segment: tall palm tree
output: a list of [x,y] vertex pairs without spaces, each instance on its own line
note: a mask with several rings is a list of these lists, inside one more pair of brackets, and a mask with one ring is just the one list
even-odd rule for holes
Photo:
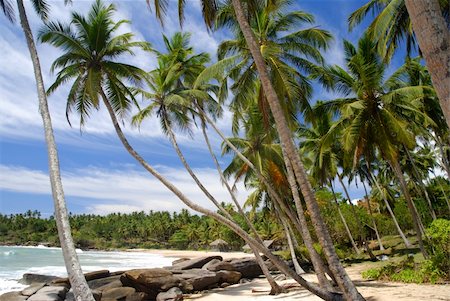
[[[57,149],[52,126],[51,120],[39,58],[30,26],[28,20],[23,2],[23,0],[17,0],[20,21],[26,40],[33,66],[37,89],[39,105],[39,111],[42,118],[48,155],[49,171],[50,180],[54,204],[58,234],[68,275],[76,301],[95,301],[84,277],[78,258],[72,236],[60,173],[60,167]],[[42,0],[34,0],[32,3],[36,11],[45,22],[47,18],[49,6],[47,2]],[[1,0],[0,5],[9,20],[14,21],[14,10],[12,4],[7,0]]]
[[[148,84],[152,92],[140,91],[145,98],[151,101],[151,104],[142,110],[133,117],[133,122],[139,124],[145,119],[150,117],[154,110],[160,120],[163,131],[167,134],[176,152],[185,168],[197,185],[211,202],[229,219],[233,221],[233,218],[207,189],[197,177],[187,161],[178,144],[174,130],[176,128],[187,131],[191,130],[191,124],[192,120],[189,117],[189,113],[193,114],[195,107],[192,103],[201,98],[205,102],[215,102],[208,93],[208,87],[201,89],[192,89],[193,84],[195,79],[204,68],[205,63],[209,61],[209,56],[205,53],[201,53],[197,55],[193,55],[193,48],[189,46],[189,34],[175,33],[171,40],[164,36],[164,39],[168,53],[164,54],[160,53],[158,57],[159,66],[149,74]],[[251,247],[261,268],[272,288],[271,294],[279,294],[282,290],[274,280],[270,274],[268,269],[257,250]],[[259,238],[258,234],[254,231],[255,237]],[[236,205],[240,208],[239,203],[235,200]],[[248,227],[252,228],[251,223]]]
[[375,156],[376,149],[390,165],[398,179],[412,216],[420,247],[425,257],[427,253],[424,248],[420,228],[420,221],[417,215],[404,178],[399,162],[399,149],[404,146],[411,149],[415,144],[415,136],[411,129],[411,124],[419,125],[428,119],[420,110],[425,88],[420,86],[402,88],[390,90],[383,80],[385,66],[374,49],[374,44],[367,34],[358,42],[358,49],[345,40],[344,45],[346,53],[347,71],[337,66],[327,68],[327,74],[322,78],[326,84],[343,93],[346,97],[331,101],[324,105],[330,109],[338,109],[341,117],[334,129],[343,129],[342,141],[345,150],[352,153],[354,167],[362,155],[369,163]]
[[431,76],[448,126],[450,127],[450,87],[448,83],[450,80],[450,76],[447,71],[450,63],[450,32],[448,29],[450,22],[450,5],[448,0],[370,0],[368,3],[353,13],[349,19],[349,24],[351,28],[362,21],[369,12],[377,14],[377,16],[371,24],[368,29],[369,34],[378,42],[378,48],[381,54],[389,59],[402,40],[406,37],[407,45],[410,50],[415,43],[416,38],[422,54],[430,71]]

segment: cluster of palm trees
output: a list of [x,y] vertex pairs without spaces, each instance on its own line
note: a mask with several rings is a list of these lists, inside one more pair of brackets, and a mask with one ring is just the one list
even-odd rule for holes
[[[418,139],[438,146],[443,166],[448,171],[448,97],[443,86],[441,70],[430,68],[431,77],[418,60],[412,59],[385,81],[386,60],[393,52],[377,52],[382,43],[398,43],[401,33],[393,38],[391,28],[406,24],[392,21],[381,31],[377,29],[363,36],[356,47],[345,41],[346,66],[326,66],[320,51],[326,49],[331,38],[329,32],[313,27],[297,30],[315,21],[311,15],[301,11],[283,12],[289,8],[286,0],[241,2],[234,0],[219,4],[214,1],[202,1],[206,25],[217,28],[228,27],[234,34],[234,39],[220,43],[218,51],[218,62],[208,67],[209,57],[206,53],[195,54],[189,43],[189,35],[180,33],[164,38],[166,49],[164,53],[154,50],[148,42],[134,42],[132,33],[116,34],[125,20],[114,22],[111,17],[116,9],[97,0],[86,17],[74,12],[69,24],[46,21],[46,3],[38,0],[32,1],[46,22],[39,35],[40,41],[60,48],[63,53],[52,65],[52,70],[58,71],[56,81],[45,91],[33,38],[26,17],[22,0],[18,0],[19,15],[27,40],[33,62],[48,145],[52,187],[55,201],[56,218],[70,278],[77,300],[93,300],[82,275],[73,247],[59,172],[59,167],[45,95],[70,81],[71,85],[67,100],[67,117],[74,109],[80,116],[81,127],[102,104],[106,107],[119,139],[132,157],[190,208],[209,216],[228,227],[249,244],[272,286],[272,293],[283,291],[271,277],[259,254],[263,253],[284,273],[290,276],[313,293],[326,300],[364,300],[348,276],[338,258],[315,196],[315,188],[329,185],[332,190],[335,177],[345,188],[344,177],[359,179],[380,192],[388,207],[387,195],[377,179],[383,172],[373,169],[374,162],[384,161],[395,176],[410,211],[422,253],[427,256],[423,243],[424,227],[410,193],[408,182],[423,182],[419,166],[413,165],[407,178],[402,158],[414,156]],[[136,105],[140,111],[131,121],[137,126],[155,113],[185,168],[205,195],[217,207],[218,213],[199,206],[165,178],[132,147],[121,128],[121,122]],[[296,232],[303,239],[320,284],[309,283],[266,248],[256,230],[236,199],[233,187],[228,181],[232,175],[235,182],[243,178],[247,186],[255,188],[248,201],[254,206],[264,199],[282,223],[292,251]],[[249,232],[245,231],[219,200],[214,197],[194,174],[177,142],[177,131],[189,132],[199,123],[208,149],[232,201],[247,224]],[[136,48],[157,53],[158,67],[150,72],[118,61],[123,54],[132,54]],[[327,88],[341,94],[341,98],[310,106],[311,79],[316,79]],[[224,152],[235,154],[231,163],[223,172],[208,138],[210,128],[223,139]],[[393,3],[412,10],[420,6],[409,2],[372,0],[364,10],[353,15],[357,24],[371,8],[382,9],[380,16],[392,9]],[[233,138],[228,139],[215,124],[226,104],[233,114]],[[155,1],[157,16],[162,19],[168,3],[164,1]],[[11,16],[12,5],[7,1],[1,0],[0,4],[7,16]],[[314,236],[318,241],[325,256],[320,257],[313,245]],[[184,2],[179,1],[179,13],[182,21]],[[143,109],[138,106],[140,96],[147,103]],[[378,40],[372,38],[386,32],[388,37]],[[226,102],[229,89],[233,94],[231,102]],[[421,49],[427,61],[429,49]],[[430,213],[435,218],[431,200]],[[439,89],[433,90],[431,79]],[[302,115],[306,125],[299,124]],[[449,17],[439,11],[444,20]],[[449,1],[442,1],[445,8]]]

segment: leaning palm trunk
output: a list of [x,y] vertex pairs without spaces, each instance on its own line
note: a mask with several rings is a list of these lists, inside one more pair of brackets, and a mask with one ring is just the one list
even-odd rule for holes
[[331,181],[330,179],[329,184],[331,188],[335,204],[337,208],[339,215],[344,226],[346,230],[347,234],[356,253],[356,254],[360,255],[360,251],[355,242],[352,235],[344,216],[343,215],[340,209],[339,202],[338,204],[337,198]]
[[118,137],[125,148],[134,159],[144,168],[156,178],[182,201],[187,206],[193,210],[212,218],[215,220],[228,227],[244,240],[251,246],[263,253],[281,272],[292,278],[301,285],[314,294],[325,300],[336,301],[342,301],[342,295],[327,291],[314,284],[307,281],[288,267],[287,264],[274,255],[263,245],[253,238],[238,225],[233,221],[217,213],[204,208],[193,202],[171,183],[160,174],[139,155],[129,143],[121,129],[112,107],[108,101],[107,97],[102,90],[100,92],[104,103],[107,109]]
[[[230,142],[210,118],[210,117],[206,115],[202,109],[198,107],[200,113],[222,139],[246,165],[254,171],[260,181],[264,183],[272,200],[276,202],[294,225],[297,230],[302,236],[306,247],[311,257],[311,261],[315,270],[321,286],[326,288],[327,287],[332,288],[325,276],[326,267],[314,247],[311,236],[308,229],[306,219],[304,215],[302,207],[300,203],[300,198],[298,194],[298,189],[293,190],[294,191],[294,199],[296,204],[298,215],[298,219],[293,215],[290,209],[286,207],[285,203],[281,199],[281,198],[274,190],[271,185],[249,160]],[[295,180],[292,174],[293,183],[290,184],[296,186]],[[334,280],[334,276],[330,270],[329,274]]]
[[29,25],[24,6],[22,0],[17,0],[18,9],[21,23],[25,36],[33,65],[37,88],[39,103],[39,109],[43,122],[48,155],[50,180],[55,210],[56,223],[64,260],[66,268],[76,301],[95,301],[85,279],[80,265],[71,234],[71,229],[69,221],[61,179],[58,155],[55,141],[53,131],[49,109],[41,71],[40,64],[31,29]]
[[411,243],[410,243],[403,232],[400,227],[393,211],[387,199],[386,195],[382,189],[378,181],[374,175],[370,171],[368,163],[366,163],[372,183],[376,183],[375,184],[381,195],[385,203],[387,209],[392,218],[398,233],[401,237],[404,242],[406,248],[411,249],[412,247]]
[[297,259],[297,256],[295,252],[295,247],[294,247],[292,238],[287,223],[283,217],[279,215],[279,220],[281,221],[288,245],[290,252],[292,261],[293,261],[294,268],[297,274],[304,274],[305,272],[300,265]]
[[404,148],[406,153],[410,162],[411,162],[415,175],[423,193],[427,202],[430,212],[431,215],[433,220],[436,220],[436,214],[432,205],[432,203],[427,190],[420,176],[416,165],[409,151],[405,146]]
[[433,85],[439,98],[439,101],[448,126],[450,128],[450,59],[450,33],[445,19],[443,16],[438,0],[405,0],[405,4],[409,15],[414,32],[417,38],[420,49],[430,73]]
[[328,262],[329,266],[337,281],[347,300],[351,301],[356,300],[364,300],[357,290],[340,262],[333,245],[330,235],[322,218],[315,196],[300,158],[292,138],[292,134],[286,120],[277,95],[272,85],[264,59],[260,51],[260,47],[255,38],[244,13],[240,0],[232,0],[234,11],[241,30],[254,60],[266,98],[269,104],[280,138],[282,147],[286,147],[286,152],[292,163],[294,174],[304,196],[309,213],[318,238]]
[[[262,243],[261,239],[255,228],[245,213],[237,200],[235,195],[233,191],[224,176],[222,170],[218,161],[210,144],[208,136],[206,132],[206,126],[202,118],[201,123],[202,131],[207,147],[214,162],[222,182],[226,187],[239,213],[244,219],[257,240]],[[255,256],[255,258],[271,287],[270,295],[275,295],[281,293],[283,290],[276,282],[273,278],[267,266],[257,250],[249,244],[250,247]],[[229,215],[227,211],[223,210],[224,213]],[[228,219],[233,219],[230,215]]]
[[420,249],[425,259],[428,259],[428,254],[424,247],[422,236],[423,229],[422,229],[420,224],[420,220],[413,202],[408,190],[407,185],[398,160],[394,159],[390,162],[392,167],[392,168],[398,179],[400,184],[400,187],[405,198],[411,215],[413,220],[414,229],[415,229]]
[[340,183],[344,190],[344,192],[346,196],[349,201],[351,207],[352,213],[358,225],[360,238],[363,243],[366,250],[371,260],[377,260],[370,248],[367,240],[364,234],[364,229],[360,218],[355,209],[355,207],[351,200],[348,190],[344,183],[343,182],[342,177],[343,176],[338,174],[338,178]]
[[384,246],[383,246],[375,220],[371,207],[365,182],[361,179],[362,184],[365,192],[365,196],[364,197],[366,201],[366,203],[368,207],[369,213],[371,217],[373,226],[375,231],[380,250],[385,250]]

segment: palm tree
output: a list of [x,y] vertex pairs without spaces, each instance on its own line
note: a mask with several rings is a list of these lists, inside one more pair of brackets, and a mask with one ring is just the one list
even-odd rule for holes
[[[311,95],[312,87],[307,75],[313,71],[316,63],[322,64],[324,60],[319,50],[326,49],[331,37],[329,32],[315,27],[301,28],[314,23],[314,17],[310,14],[300,11],[284,12],[290,2],[283,0],[282,1],[266,2],[256,12],[250,23],[252,30],[257,37],[259,46],[262,51],[263,57],[269,69],[270,76],[278,96],[282,101],[282,106],[288,120],[295,120],[298,112],[309,112],[308,99]],[[217,15],[216,28],[226,27],[231,28],[234,34],[234,39],[222,42],[218,48],[218,59],[221,60],[238,55],[238,59],[232,61],[226,77],[230,77],[234,82],[231,88],[233,95],[230,106],[234,115],[233,126],[236,133],[242,113],[253,99],[258,99],[258,105],[267,126],[270,121],[270,114],[264,89],[260,88],[260,82],[253,57],[249,51],[230,3],[228,1],[224,6],[220,7]]]
[[411,124],[418,126],[428,119],[419,109],[425,88],[420,86],[399,88],[391,90],[383,81],[385,67],[378,54],[374,51],[375,46],[367,34],[359,41],[357,50],[350,42],[344,42],[348,72],[337,66],[327,68],[327,74],[322,77],[326,85],[335,89],[349,97],[337,99],[324,105],[330,109],[338,109],[341,115],[340,121],[336,124],[335,129],[343,129],[342,141],[345,150],[352,153],[354,167],[362,155],[369,163],[375,156],[375,149],[388,162],[397,177],[411,213],[421,249],[425,257],[427,253],[424,248],[420,228],[420,221],[417,215],[404,178],[399,162],[399,148],[404,146],[411,149],[415,144],[415,136],[411,129]]
[[[133,123],[139,124],[145,119],[150,117],[154,110],[160,120],[163,131],[167,134],[173,146],[183,165],[197,185],[211,202],[229,219],[233,221],[233,218],[214,197],[201,182],[195,174],[188,163],[178,144],[173,128],[175,127],[190,132],[191,121],[188,115],[189,111],[192,115],[195,108],[191,103],[201,98],[204,102],[214,102],[206,90],[190,88],[198,74],[204,69],[205,63],[209,61],[209,56],[205,53],[201,53],[197,55],[193,55],[193,47],[188,47],[190,34],[175,33],[170,41],[164,35],[164,39],[168,53],[166,54],[159,54],[158,59],[159,66],[149,74],[148,84],[153,92],[146,92],[140,89],[140,93],[147,99],[152,101],[150,105],[145,108],[133,117]],[[256,258],[272,288],[271,294],[279,294],[282,290],[273,279],[263,260],[256,249],[252,248]],[[260,238],[254,230],[256,238]],[[235,203],[240,207],[237,201],[234,199]],[[248,225],[252,228],[252,224]]]
[[421,52],[429,69],[448,126],[450,127],[450,88],[448,84],[450,80],[450,76],[447,71],[450,63],[450,57],[449,53],[450,49],[450,34],[448,27],[450,16],[450,5],[448,0],[372,0],[356,11],[350,16],[349,21],[350,28],[361,22],[368,13],[372,12],[378,15],[371,24],[368,29],[369,34],[378,42],[378,48],[381,54],[389,59],[390,58],[402,39],[406,37],[407,43],[407,48],[411,50],[417,38]]
[[[57,149],[52,126],[50,112],[49,113],[47,98],[38,55],[33,36],[28,20],[23,2],[23,0],[17,0],[19,16],[30,54],[34,70],[39,103],[39,111],[42,118],[48,155],[49,171],[50,180],[55,210],[55,214],[59,238],[68,275],[74,294],[76,300],[80,301],[84,300],[89,301],[95,301],[84,277],[75,248],[72,236],[60,173],[60,168]],[[46,20],[48,12],[48,2],[41,0],[33,0],[33,4],[37,12],[43,20]],[[12,4],[7,0],[1,0],[0,5],[8,19],[14,21],[13,12],[14,10]]]

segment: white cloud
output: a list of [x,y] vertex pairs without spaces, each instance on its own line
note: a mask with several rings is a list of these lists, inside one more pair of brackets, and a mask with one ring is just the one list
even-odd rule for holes
[[[77,198],[92,199],[93,203],[86,208],[87,212],[102,214],[113,212],[128,212],[146,210],[162,210],[177,211],[187,207],[164,186],[148,173],[130,168],[130,166],[123,166],[119,169],[107,169],[91,167],[70,171],[62,171],[62,177],[65,193],[68,200]],[[48,175],[42,171],[15,166],[0,165],[0,190],[22,193],[51,195]],[[194,202],[212,210],[214,206],[209,202],[190,177],[184,170],[160,165],[155,168]],[[202,169],[194,169],[195,173],[209,191],[216,197],[219,202],[232,202],[226,189],[221,184],[217,173],[214,169],[204,168]],[[246,199],[246,192],[242,185],[238,185],[238,189],[241,193],[237,195],[241,203]]]

